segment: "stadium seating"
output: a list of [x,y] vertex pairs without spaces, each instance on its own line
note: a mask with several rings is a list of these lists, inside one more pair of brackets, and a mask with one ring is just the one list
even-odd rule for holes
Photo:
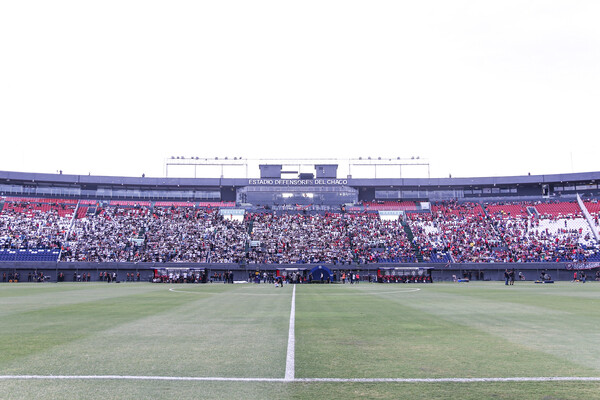
[[156,207],[194,207],[196,203],[189,202],[159,201],[154,203],[155,208]]
[[523,217],[527,217],[529,214],[527,210],[527,204],[491,204],[486,206],[487,213],[499,217],[504,218]]
[[371,202],[367,202],[363,203],[364,208],[367,212],[369,210],[384,211],[398,211],[402,210],[407,211],[416,211],[417,207],[415,203],[410,201],[375,201]]
[[[79,202],[72,200],[15,197],[5,199],[0,216],[0,261],[35,261],[56,260],[60,256],[62,261],[94,261],[256,263],[319,263],[348,264],[425,262],[438,263],[469,262],[508,262],[591,261],[600,259],[600,250],[587,221],[576,202],[531,202],[482,204],[464,201],[432,203],[430,211],[418,209],[414,202],[388,201],[362,204],[342,212],[305,212],[308,210],[249,211],[236,220],[225,218],[219,209],[234,207],[234,202],[111,201],[107,202],[86,199]],[[405,210],[406,220],[383,220],[374,209],[387,212],[389,208]],[[597,226],[600,208],[595,200],[584,203]]]
[[589,202],[589,201],[584,203],[586,208],[590,214],[596,218],[596,221],[600,213],[600,203],[596,201],[594,202]]
[[541,203],[534,206],[540,215],[550,217],[556,218],[565,217],[570,217],[581,216],[582,212],[577,202],[555,202],[553,203]]
[[71,200],[10,197],[5,199],[3,208],[0,214],[0,247],[3,251],[0,256],[0,260],[9,261],[57,261],[61,245],[73,216],[77,203]]

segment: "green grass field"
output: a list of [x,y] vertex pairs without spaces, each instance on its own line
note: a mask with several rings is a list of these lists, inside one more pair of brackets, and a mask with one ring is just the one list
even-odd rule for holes
[[[592,282],[584,284],[566,282],[549,285],[517,282],[512,288],[500,282],[473,282],[466,284],[439,283],[428,285],[297,285],[295,299],[294,380],[285,381],[293,286],[275,289],[272,285],[224,284],[193,285],[77,283],[51,284],[0,284],[0,398],[13,399],[173,399],[221,398],[228,399],[338,399],[361,398],[388,399],[406,398],[413,399],[600,399],[600,283]],[[521,381],[500,381],[496,378],[531,378]],[[555,377],[563,380],[534,380]],[[405,381],[380,381],[385,378]],[[574,380],[590,377],[598,380]]]

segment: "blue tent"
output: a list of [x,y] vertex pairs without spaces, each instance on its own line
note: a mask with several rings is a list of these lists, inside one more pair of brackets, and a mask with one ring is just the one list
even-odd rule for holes
[[310,274],[312,274],[312,280],[315,281],[321,281],[321,280],[325,282],[333,279],[332,276],[333,275],[330,269],[324,266],[317,266],[310,271]]

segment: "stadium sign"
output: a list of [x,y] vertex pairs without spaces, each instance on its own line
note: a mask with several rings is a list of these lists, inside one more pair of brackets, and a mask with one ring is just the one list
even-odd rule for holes
[[262,178],[260,179],[249,179],[248,183],[249,185],[264,186],[313,186],[332,185],[336,185],[340,186],[349,184],[347,179],[279,179],[268,179]]
[[600,262],[578,262],[574,263],[570,263],[566,265],[566,269],[569,270],[588,270],[600,267]]

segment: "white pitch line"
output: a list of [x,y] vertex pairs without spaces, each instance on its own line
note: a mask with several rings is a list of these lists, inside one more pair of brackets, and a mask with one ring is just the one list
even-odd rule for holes
[[510,377],[500,378],[496,377],[474,378],[291,378],[293,379],[279,378],[207,377],[185,377],[151,376],[111,375],[0,375],[0,380],[131,380],[148,381],[152,380],[163,381],[177,381],[234,382],[264,382],[285,383],[290,382],[313,383],[478,383],[501,382],[600,382],[600,377]]
[[344,382],[367,383],[383,383],[387,382],[396,383],[474,383],[497,382],[541,382],[564,381],[600,381],[600,377],[507,377],[503,378],[493,377],[487,377],[483,378],[297,378],[293,380],[296,382],[328,382],[339,383]]
[[289,324],[288,341],[286,360],[285,381],[293,381],[295,377],[295,298],[296,286],[294,283],[291,303],[290,320]]
[[20,379],[25,380],[111,380],[140,380],[144,381],[148,380],[171,381],[201,381],[256,382],[284,382],[284,379],[280,378],[260,378],[226,377],[180,377],[158,376],[142,376],[120,375],[82,375],[78,376],[74,375],[51,375],[47,376],[41,375],[6,375],[4,376],[0,376],[0,380]]

